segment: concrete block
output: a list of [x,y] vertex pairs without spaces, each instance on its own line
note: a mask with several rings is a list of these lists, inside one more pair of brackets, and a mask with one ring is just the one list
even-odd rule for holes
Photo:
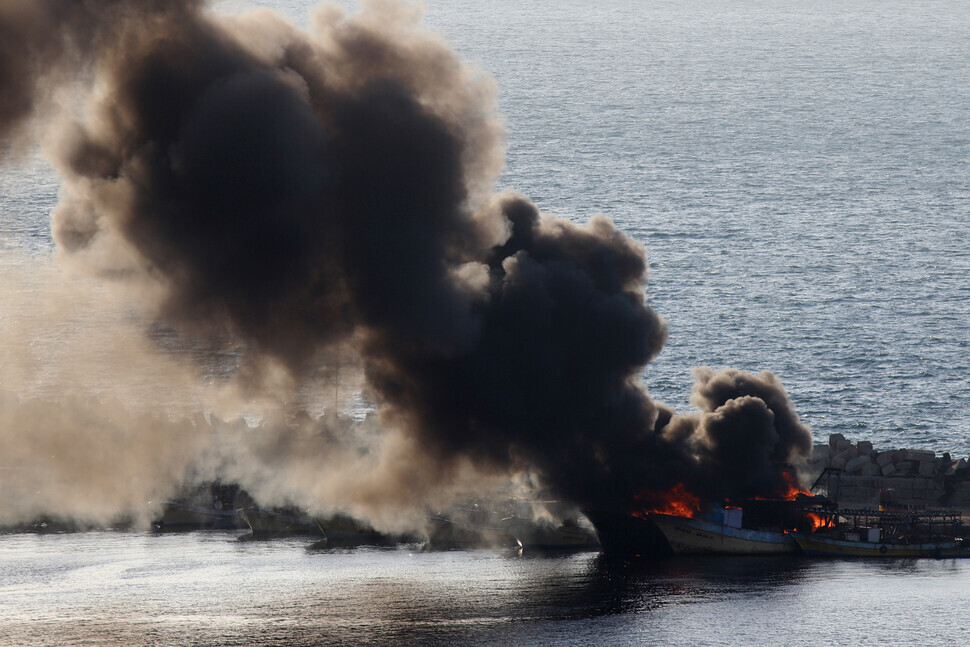
[[879,466],[880,470],[883,476],[888,477],[894,476],[898,473],[894,463],[890,462],[885,465]]
[[844,441],[845,437],[840,433],[830,434],[829,441],[829,446],[833,453],[834,454],[837,446],[840,441]]
[[918,465],[918,472],[920,476],[927,477],[932,477],[936,473],[937,467],[936,461],[921,461]]
[[892,452],[882,452],[884,453],[879,453],[876,459],[876,462],[880,468],[883,468],[894,463]]
[[934,451],[928,450],[906,450],[904,460],[916,462],[927,461],[932,461],[936,459],[936,455]]
[[[875,462],[869,461],[862,467],[860,472],[863,476],[872,477],[876,476],[881,475],[881,469]],[[875,487],[874,483],[871,487]]]
[[848,462],[848,461],[857,457],[857,454],[854,447],[850,446],[851,447],[838,453],[837,453],[833,459],[837,457],[842,459]]
[[912,461],[900,461],[895,463],[897,471],[904,473],[915,471],[917,464]]
[[851,441],[845,440],[839,440],[835,448],[836,453],[842,453],[851,450],[855,451],[855,447]]
[[859,441],[857,445],[857,450],[859,455],[870,455],[873,451],[873,446],[871,441]]
[[844,468],[846,463],[848,459],[842,454],[838,454],[831,459],[830,466],[834,468],[840,469]]
[[847,461],[844,468],[845,471],[853,474],[861,472],[863,466],[871,463],[868,455],[863,455],[861,456],[857,456],[848,460]]

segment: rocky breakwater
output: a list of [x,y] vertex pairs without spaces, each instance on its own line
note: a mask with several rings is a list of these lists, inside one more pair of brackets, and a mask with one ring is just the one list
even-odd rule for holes
[[816,444],[808,466],[810,475],[813,480],[828,467],[842,469],[838,477],[838,501],[840,508],[875,507],[887,502],[913,509],[955,508],[966,514],[970,514],[970,458],[954,459],[948,452],[939,456],[932,450],[908,449],[876,450],[870,441],[851,442],[841,434],[832,434],[827,444]]

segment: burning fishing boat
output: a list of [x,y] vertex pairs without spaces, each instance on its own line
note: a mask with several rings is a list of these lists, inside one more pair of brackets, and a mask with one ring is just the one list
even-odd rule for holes
[[702,554],[764,555],[797,553],[801,550],[789,533],[800,530],[806,532],[824,525],[834,505],[827,497],[813,494],[798,487],[789,478],[787,490],[782,496],[770,498],[762,497],[747,498],[736,505],[701,505],[697,497],[686,497],[681,493],[674,499],[679,503],[666,510],[658,510],[649,515],[665,537],[675,555]]
[[650,515],[650,520],[660,529],[675,555],[704,554],[764,555],[799,553],[800,549],[790,533],[799,529],[807,531],[824,523],[825,515],[830,506],[828,499],[799,493],[790,499],[750,499],[738,507],[726,506],[711,507],[696,516],[684,516],[656,513]]
[[725,555],[765,555],[799,553],[800,549],[790,533],[797,531],[810,532],[829,524],[834,504],[828,497],[814,494],[795,485],[793,477],[784,474],[782,494],[774,497],[749,497],[736,502],[728,501],[722,504],[705,503],[682,483],[663,493],[646,493],[641,497],[644,504],[641,509],[625,514],[605,514],[587,511],[587,515],[596,527],[605,552],[626,556],[660,558],[676,555],[720,554]]
[[713,520],[665,515],[653,515],[651,519],[658,527],[668,541],[674,554],[680,555],[701,554],[727,554],[750,555],[783,554],[798,553],[798,545],[785,532],[756,530],[743,528],[740,524],[741,515],[731,513],[742,513],[741,508],[726,508],[718,511],[725,516]]

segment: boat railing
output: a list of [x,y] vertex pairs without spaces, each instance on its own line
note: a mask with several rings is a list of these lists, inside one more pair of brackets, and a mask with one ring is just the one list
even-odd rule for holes
[[857,509],[840,509],[835,512],[833,518],[835,529],[844,533],[869,528],[879,528],[884,536],[931,538],[936,537],[963,537],[962,515],[959,511],[943,510],[887,510],[861,508]]

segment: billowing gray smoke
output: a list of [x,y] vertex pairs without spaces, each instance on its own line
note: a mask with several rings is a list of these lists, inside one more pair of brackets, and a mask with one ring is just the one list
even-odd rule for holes
[[787,466],[810,449],[811,439],[774,376],[699,370],[694,402],[702,412],[679,417],[653,403],[640,383],[642,368],[663,348],[667,325],[645,304],[645,251],[601,216],[582,226],[541,214],[525,197],[510,193],[489,197],[504,153],[491,82],[464,65],[440,40],[417,27],[412,9],[389,3],[369,3],[352,18],[332,6],[319,8],[307,33],[263,10],[239,17],[215,16],[196,1],[4,2],[0,3],[0,132],[12,133],[66,69],[89,70],[92,87],[85,106],[51,144],[65,183],[52,228],[65,258],[114,279],[143,284],[160,320],[184,338],[239,346],[253,385],[263,383],[267,365],[283,366],[298,384],[335,347],[354,347],[386,427],[405,431],[424,457],[412,469],[441,469],[467,458],[486,471],[531,470],[560,495],[585,507],[632,506],[679,483],[706,497],[731,497],[777,493]]

